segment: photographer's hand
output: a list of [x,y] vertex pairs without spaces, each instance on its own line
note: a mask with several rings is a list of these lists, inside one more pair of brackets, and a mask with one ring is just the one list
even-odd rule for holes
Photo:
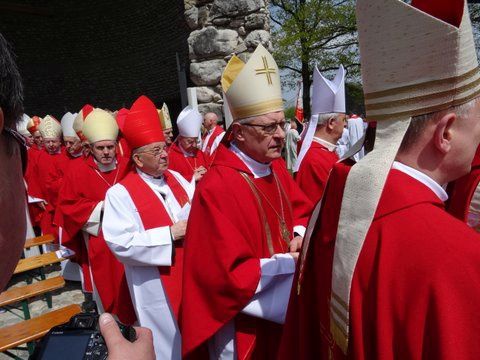
[[100,329],[106,343],[108,350],[108,359],[113,360],[124,360],[139,359],[154,360],[155,356],[152,333],[149,329],[140,327],[134,327],[137,335],[137,340],[132,343],[124,338],[114,318],[110,314],[106,313],[100,316]]

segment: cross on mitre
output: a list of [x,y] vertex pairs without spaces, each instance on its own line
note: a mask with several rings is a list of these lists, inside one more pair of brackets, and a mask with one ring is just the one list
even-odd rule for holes
[[263,63],[264,67],[260,69],[255,69],[256,73],[256,75],[261,75],[265,74],[267,78],[268,84],[271,85],[273,84],[271,74],[275,74],[276,73],[275,68],[270,68],[268,64],[267,58],[266,56],[262,56]]

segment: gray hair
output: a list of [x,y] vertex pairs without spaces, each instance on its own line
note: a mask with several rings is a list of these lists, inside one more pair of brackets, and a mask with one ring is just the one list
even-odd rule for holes
[[470,111],[475,105],[479,98],[476,98],[464,104],[459,105],[451,107],[448,109],[426,114],[413,117],[405,135],[403,139],[399,149],[399,153],[409,150],[418,140],[426,128],[428,124],[432,123],[438,120],[447,114],[452,112],[456,114],[459,119],[461,119],[468,115]]
[[339,113],[331,112],[333,113],[326,113],[318,114],[318,118],[317,127],[321,126],[325,126],[329,120],[333,118],[335,119],[341,114]]

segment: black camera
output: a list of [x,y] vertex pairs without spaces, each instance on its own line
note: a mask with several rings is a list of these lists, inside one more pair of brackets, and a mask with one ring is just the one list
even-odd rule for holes
[[[62,359],[75,360],[89,360],[106,359],[108,355],[108,351],[104,340],[100,332],[98,321],[99,315],[95,314],[81,313],[72,317],[68,323],[52,328],[36,347],[34,352],[30,359],[37,360],[58,360]],[[136,341],[136,333],[134,328],[117,322],[121,332],[125,338],[131,342]]]

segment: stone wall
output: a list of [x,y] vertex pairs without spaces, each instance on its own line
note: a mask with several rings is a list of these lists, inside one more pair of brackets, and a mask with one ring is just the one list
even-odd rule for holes
[[247,61],[250,55],[261,42],[267,49],[271,49],[269,16],[268,9],[268,0],[185,0],[185,20],[192,31],[188,39],[190,66],[190,78],[197,89],[197,98],[199,105],[199,109],[203,114],[211,110],[221,115],[223,102],[220,83],[221,75],[228,61],[235,52],[242,60]]

